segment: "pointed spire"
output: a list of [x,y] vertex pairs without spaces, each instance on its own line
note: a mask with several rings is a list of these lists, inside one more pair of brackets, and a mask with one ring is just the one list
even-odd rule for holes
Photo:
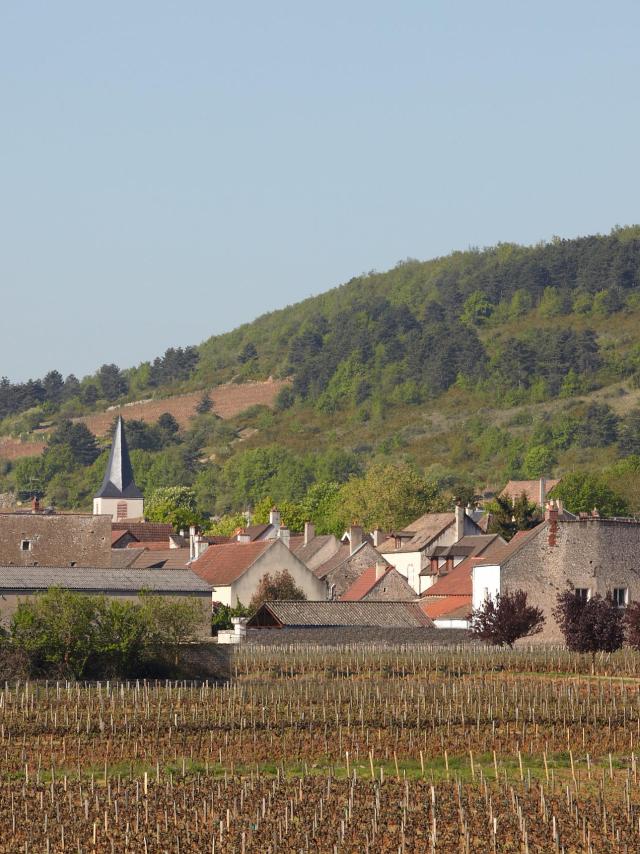
[[143,495],[135,483],[124,430],[124,423],[122,417],[118,416],[106,472],[102,485],[95,498],[119,498],[142,499]]

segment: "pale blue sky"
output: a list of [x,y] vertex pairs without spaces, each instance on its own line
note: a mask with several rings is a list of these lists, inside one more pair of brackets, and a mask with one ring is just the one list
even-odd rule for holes
[[127,367],[173,346],[191,344],[374,268],[384,270],[407,256],[425,259],[457,249],[503,241],[535,242],[555,235],[574,236],[639,221],[640,3],[593,0],[399,0],[245,1],[145,0],[94,2],[4,0],[0,4],[0,278],[0,372],[17,381],[52,369],[84,375],[108,360]]

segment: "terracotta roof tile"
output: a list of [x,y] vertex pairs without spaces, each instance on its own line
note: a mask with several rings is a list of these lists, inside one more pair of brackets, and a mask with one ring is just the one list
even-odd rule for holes
[[373,566],[366,568],[340,598],[340,601],[359,601],[371,591],[376,585],[393,567],[386,567],[384,572],[379,577],[377,574],[377,569],[374,564]]
[[172,524],[144,522],[112,522],[112,531],[128,531],[141,542],[152,541],[164,541],[168,543],[169,537],[175,533]]
[[210,584],[221,586],[230,585],[246,571],[267,549],[273,546],[276,540],[265,540],[249,543],[241,543],[235,542],[211,546],[197,559],[189,566],[193,571]]
[[471,596],[455,596],[453,595],[441,598],[434,598],[422,601],[420,606],[424,613],[433,620],[442,618],[457,619],[464,619],[472,611],[472,600]]

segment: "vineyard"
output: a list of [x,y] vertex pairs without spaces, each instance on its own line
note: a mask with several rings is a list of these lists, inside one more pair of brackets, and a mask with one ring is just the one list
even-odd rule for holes
[[146,854],[284,852],[594,852],[640,851],[640,790],[638,779],[640,732],[640,656],[628,651],[593,659],[558,650],[487,651],[475,648],[262,648],[253,646],[237,650],[230,683],[8,683],[0,693],[0,852],[142,852]]

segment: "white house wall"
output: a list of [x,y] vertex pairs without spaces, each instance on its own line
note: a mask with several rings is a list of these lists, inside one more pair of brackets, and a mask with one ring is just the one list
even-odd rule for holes
[[501,592],[500,583],[500,565],[487,565],[485,566],[474,566],[472,570],[472,605],[474,609],[480,608],[487,598],[495,599],[496,595]]

